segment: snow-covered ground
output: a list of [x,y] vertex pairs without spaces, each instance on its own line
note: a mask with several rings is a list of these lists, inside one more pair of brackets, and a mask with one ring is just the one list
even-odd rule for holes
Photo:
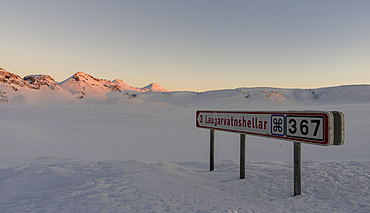
[[[325,147],[302,144],[302,195],[293,198],[292,142],[247,136],[247,156],[246,179],[239,180],[239,135],[230,133],[216,132],[215,172],[209,172],[209,131],[195,128],[195,112],[197,107],[181,107],[153,101],[152,103],[112,101],[108,102],[48,106],[14,105],[0,105],[1,148],[0,153],[0,212],[370,212],[370,134],[369,130],[370,110],[370,103],[319,105],[289,105],[285,104],[273,105],[247,105],[245,109],[252,110],[291,109],[336,110],[343,111],[346,119],[346,139],[344,146],[334,147]],[[212,109],[212,102],[201,106]]]
[[369,212],[369,163],[352,161],[342,162],[327,162],[309,161],[303,162],[303,195],[292,197],[292,167],[290,163],[267,162],[249,162],[246,171],[246,179],[238,180],[238,163],[230,161],[217,162],[215,172],[207,172],[208,164],[204,162],[193,162],[159,163],[140,161],[105,161],[71,162],[59,159],[41,158],[39,162],[31,163],[16,167],[0,169],[0,182],[0,204],[1,212],[365,212]]

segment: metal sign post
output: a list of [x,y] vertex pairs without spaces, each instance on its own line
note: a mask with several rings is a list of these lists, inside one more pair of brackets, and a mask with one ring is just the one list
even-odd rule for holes
[[301,143],[294,142],[293,147],[294,145],[294,196],[300,195],[301,193]]
[[244,134],[240,134],[240,179],[244,179],[245,177],[245,168],[246,152],[246,135]]
[[217,130],[232,132],[240,134],[240,179],[245,179],[246,139],[246,134],[257,136],[268,137],[283,140],[288,140],[294,142],[294,196],[301,194],[301,143],[305,143],[324,146],[337,145],[343,145],[344,141],[344,116],[343,112],[331,111],[243,111],[196,111],[196,127],[210,129],[210,171],[214,171],[214,131]]
[[211,129],[210,132],[210,171],[213,171],[214,169],[214,139],[215,141],[214,137],[215,139],[214,134],[216,133],[214,133],[215,131]]

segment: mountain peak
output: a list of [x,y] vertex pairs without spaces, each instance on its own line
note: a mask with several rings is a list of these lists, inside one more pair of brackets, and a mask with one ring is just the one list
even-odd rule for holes
[[23,87],[25,84],[25,83],[22,78],[18,75],[8,72],[2,68],[0,68],[0,82],[8,84],[15,84],[19,85]]
[[91,75],[84,72],[77,72],[70,77],[63,81],[58,84],[51,76],[42,74],[34,75],[28,75],[23,78],[15,74],[6,71],[2,68],[0,68],[0,83],[5,84],[9,87],[13,88],[18,90],[18,87],[26,87],[32,89],[40,90],[42,88],[48,88],[52,90],[56,89],[61,91],[65,91],[71,94],[77,98],[92,98],[103,99],[107,98],[107,93],[111,92],[122,91],[151,92],[169,92],[157,83],[152,83],[143,88],[134,87],[128,85],[120,79],[116,79],[112,81],[109,80],[96,78]]
[[76,72],[72,77],[74,80],[79,81],[89,80],[100,81],[100,79],[98,79],[89,74],[82,72]]
[[125,84],[122,80],[118,79],[116,79],[111,82],[113,82],[119,84]]
[[150,84],[152,87],[156,87],[156,88],[160,87],[160,85],[154,82]]
[[39,88],[43,86],[47,86],[51,89],[54,90],[55,88],[59,88],[59,86],[51,76],[39,74],[40,75],[27,75],[22,79],[30,85],[35,89],[41,89]]
[[150,84],[145,87],[142,88],[142,91],[143,89],[146,93],[147,91],[154,92],[169,92],[169,91],[165,89],[158,84],[153,82],[153,83]]
[[60,83],[60,86],[64,89],[68,91],[77,96],[77,98],[82,98],[86,97],[95,98],[106,98],[105,94],[110,91],[109,86],[109,81],[102,79],[100,79],[96,78],[89,74],[87,74],[83,72],[77,72],[71,77]]

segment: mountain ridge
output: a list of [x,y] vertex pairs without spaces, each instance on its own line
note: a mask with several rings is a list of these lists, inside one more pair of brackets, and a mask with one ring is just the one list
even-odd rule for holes
[[144,87],[140,88],[130,86],[119,79],[109,80],[96,78],[83,72],[77,72],[73,75],[60,83],[56,82],[50,75],[28,75],[22,78],[18,75],[6,71],[0,67],[0,103],[33,104],[67,104],[84,102],[91,103],[117,104],[124,103],[159,103],[187,107],[202,107],[209,108],[209,106],[220,108],[241,108],[257,104],[276,104],[280,105],[293,104],[299,104],[303,105],[312,104],[333,104],[370,103],[370,85],[363,84],[359,85],[344,85],[332,87],[325,87],[314,89],[290,89],[267,87],[241,87],[233,89],[215,90],[203,92],[179,91],[168,91],[156,83],[152,83]]
[[[17,91],[32,89],[38,90],[43,89],[45,90],[44,86],[45,86],[52,90],[64,90],[68,92],[77,99],[81,99],[85,98],[90,99],[103,99],[107,98],[106,93],[117,91],[125,91],[148,92],[168,92],[168,91],[156,83],[152,83],[145,87],[141,88],[130,86],[125,83],[120,79],[116,79],[112,81],[109,80],[96,78],[89,74],[82,72],[77,72],[70,77],[58,83],[51,76],[42,74],[32,75],[27,75],[23,78],[17,74],[11,73],[0,67],[0,83],[12,90]],[[13,98],[5,97],[8,92],[6,88],[1,89],[2,98],[1,102],[8,102]],[[154,87],[149,85],[156,85]]]

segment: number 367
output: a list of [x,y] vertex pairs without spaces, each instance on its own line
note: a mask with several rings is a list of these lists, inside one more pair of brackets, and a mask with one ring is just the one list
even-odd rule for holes
[[299,117],[295,118],[289,118],[288,121],[288,134],[298,136],[311,136],[315,137],[318,136],[319,131],[321,128],[320,129],[322,119],[318,118],[319,119],[313,118],[302,118]]

